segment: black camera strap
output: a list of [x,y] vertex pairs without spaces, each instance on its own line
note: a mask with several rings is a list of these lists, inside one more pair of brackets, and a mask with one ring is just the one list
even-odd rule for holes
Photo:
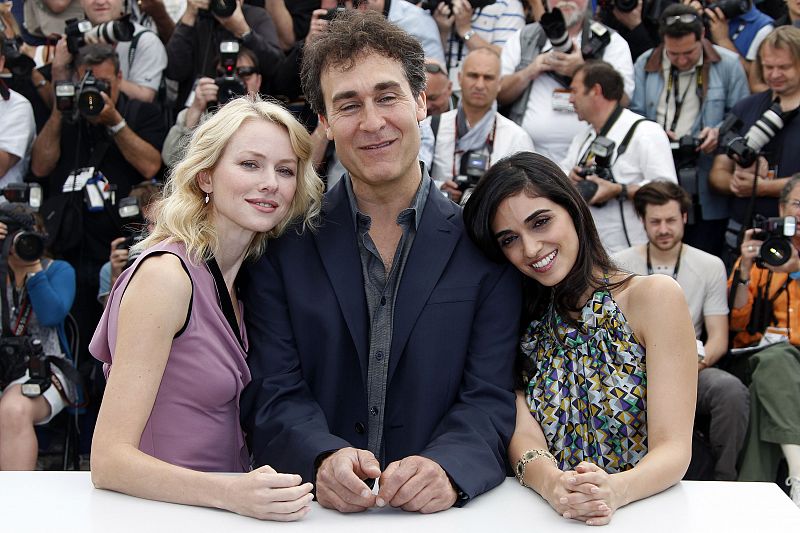
[[[677,277],[679,272],[683,247],[683,244],[681,244],[679,250],[675,265],[672,272],[671,277],[677,281]],[[650,242],[648,242],[646,246],[646,262],[647,274],[651,276],[654,272],[651,262],[650,247]]]
[[[673,66],[670,70],[668,79],[665,103],[664,124],[664,129],[667,130],[667,117],[669,109],[670,94],[673,93],[675,108],[674,114],[669,131],[675,132],[685,99],[692,85],[691,80],[687,85],[681,96],[679,93],[679,84],[680,74],[677,68]],[[696,93],[700,102],[702,108],[702,94],[703,86],[702,67],[698,65],[695,69],[694,73]]]
[[0,257],[0,301],[0,308],[2,324],[2,336],[5,337],[13,336],[13,332],[10,326],[10,313],[7,288],[7,281],[9,273],[8,262],[8,258],[12,245],[12,238],[4,238],[2,248],[2,257]]

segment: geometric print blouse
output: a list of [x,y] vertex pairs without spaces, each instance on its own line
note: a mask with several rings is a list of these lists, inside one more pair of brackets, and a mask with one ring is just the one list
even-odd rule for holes
[[645,350],[635,338],[625,318],[608,290],[604,288],[595,292],[582,310],[578,329],[568,324],[554,312],[552,303],[544,318],[531,323],[521,341],[523,376],[527,401],[531,414],[541,426],[551,452],[563,471],[574,469],[583,460],[596,464],[609,474],[632,469],[647,452]]

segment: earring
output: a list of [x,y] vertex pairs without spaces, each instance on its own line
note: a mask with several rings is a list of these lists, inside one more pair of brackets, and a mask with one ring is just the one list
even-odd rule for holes
[[205,193],[204,201],[204,204],[208,205],[207,204],[209,203],[210,199],[209,193]]

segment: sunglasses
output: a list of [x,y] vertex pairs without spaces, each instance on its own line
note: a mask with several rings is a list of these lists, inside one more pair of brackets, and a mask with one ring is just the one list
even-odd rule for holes
[[671,26],[677,23],[689,24],[693,23],[698,20],[698,15],[694,13],[686,13],[678,15],[669,16],[665,18],[664,22],[666,26]]
[[425,63],[424,67],[426,72],[433,74],[445,74],[445,70],[440,66],[438,64],[432,63]]

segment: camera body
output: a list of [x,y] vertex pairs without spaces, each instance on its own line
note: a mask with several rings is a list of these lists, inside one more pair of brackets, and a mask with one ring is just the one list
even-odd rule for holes
[[[125,241],[117,245],[115,249],[123,249],[130,250],[131,247],[145,239],[147,231],[146,222],[144,217],[137,197],[129,196],[119,200],[118,212],[122,222],[122,226],[125,236]],[[135,261],[139,254],[129,254],[125,268],[128,268]]]
[[745,136],[737,135],[733,132],[741,127],[741,120],[730,114],[720,127],[720,137],[724,140],[720,143],[725,147],[727,155],[742,167],[749,167],[753,165],[764,148],[784,126],[783,112],[780,106],[780,100],[776,99],[773,103],[750,128]]
[[764,264],[772,266],[780,266],[788,262],[792,254],[792,239],[795,234],[797,222],[794,216],[764,218],[757,216],[754,222],[752,239],[763,241],[756,259],[756,264],[763,268]]
[[93,117],[99,115],[105,105],[101,92],[105,92],[110,97],[110,87],[108,83],[95,77],[90,68],[79,83],[75,84],[69,81],[59,81],[55,82],[56,108],[70,120],[75,120],[78,115],[85,117]]
[[14,38],[5,38],[2,54],[5,58],[5,65],[14,77],[19,78],[29,78],[35,66],[35,62],[28,56],[20,51],[20,46],[23,42],[21,37]]
[[[595,175],[607,181],[615,182],[611,168],[613,155],[615,147],[615,142],[605,137],[600,136],[595,138],[590,147],[590,151],[594,156],[594,160],[592,164],[581,168],[576,172],[580,177],[585,178],[589,175]],[[597,184],[589,180],[585,179],[576,183],[576,187],[583,198],[588,204],[594,196],[598,188]],[[594,204],[598,207],[602,207],[605,203]]]
[[11,382],[24,375],[26,368],[29,374],[29,380],[22,384],[21,389],[22,394],[28,397],[37,397],[47,390],[51,384],[51,373],[48,358],[44,353],[41,341],[26,335],[19,336],[9,335],[3,335],[0,339],[0,385],[3,389]]
[[[555,52],[570,53],[573,49],[573,43],[569,36],[564,16],[559,8],[553,8],[552,10],[543,14],[540,21],[541,26],[552,46]],[[605,26],[598,22],[593,21],[590,25],[589,38],[581,45],[581,54],[585,60],[602,58],[602,50],[610,43],[611,33]]]
[[[425,0],[420,4],[420,8],[429,10],[431,13],[435,12],[439,4],[444,3],[449,6],[451,6],[451,0]],[[468,0],[473,10],[475,10],[494,4],[497,0]]]
[[616,8],[619,11],[625,13],[632,12],[638,5],[638,0],[598,0],[598,7],[610,13]]
[[214,80],[219,89],[217,97],[217,101],[220,106],[225,104],[232,99],[247,93],[247,89],[245,83],[237,76],[235,68],[240,47],[238,41],[222,41],[219,48],[220,56],[220,62],[224,72],[222,76],[219,76]]
[[454,177],[454,180],[457,184],[459,189],[464,193],[472,190],[489,167],[490,160],[490,156],[484,152],[480,151],[469,150],[462,155],[460,164],[459,175]]
[[67,41],[67,48],[72,55],[76,54],[81,47],[90,42],[96,42],[108,44],[114,44],[118,42],[127,42],[133,40],[134,26],[127,15],[120,19],[102,23],[97,26],[92,26],[91,22],[87,20],[70,19],[65,22],[65,33]]
[[743,15],[748,12],[750,8],[750,4],[748,0],[718,0],[718,1],[705,4],[705,8],[713,10],[718,8],[724,13],[725,17],[729,21],[736,17]]
[[332,21],[339,13],[343,12],[347,9],[343,7],[337,7],[328,9],[326,14],[320,17],[321,20]]
[[200,12],[208,15],[212,14],[222,18],[226,18],[231,16],[235,10],[237,6],[236,0],[211,0],[209,4],[208,10],[204,10]]

